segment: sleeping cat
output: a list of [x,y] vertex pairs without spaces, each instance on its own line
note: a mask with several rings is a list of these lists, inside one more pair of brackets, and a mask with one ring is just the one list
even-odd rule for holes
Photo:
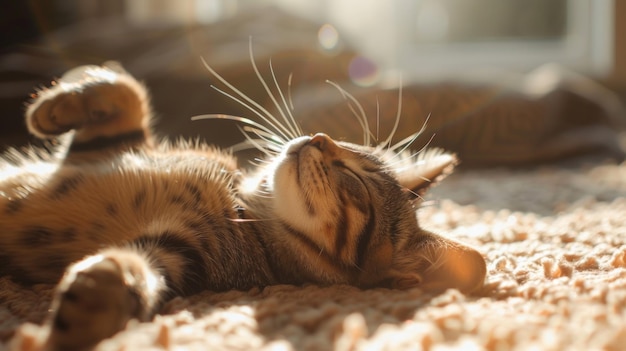
[[[58,283],[51,309],[47,346],[51,349],[85,349],[123,329],[130,319],[149,320],[163,302],[175,296],[187,296],[203,290],[243,290],[275,284],[350,284],[358,287],[421,288],[430,292],[453,288],[469,293],[481,287],[486,273],[484,258],[474,249],[419,228],[415,211],[420,196],[429,185],[449,171],[456,161],[454,156],[438,151],[425,151],[413,156],[386,141],[377,146],[342,143],[324,134],[304,135],[285,107],[281,123],[235,89],[236,99],[246,104],[266,122],[262,124],[227,116],[249,124],[244,129],[251,143],[266,153],[266,160],[253,170],[240,169],[231,153],[196,142],[159,142],[150,132],[151,112],[147,90],[127,73],[117,67],[82,66],[70,72],[50,88],[39,91],[25,113],[28,130],[37,137],[67,139],[52,153],[10,151],[0,161],[0,273],[23,283]],[[370,141],[365,124],[366,144]]]

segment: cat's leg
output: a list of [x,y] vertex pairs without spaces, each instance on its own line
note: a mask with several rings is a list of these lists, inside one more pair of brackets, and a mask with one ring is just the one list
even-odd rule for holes
[[150,143],[149,125],[151,116],[148,94],[144,86],[119,67],[80,66],[67,73],[55,84],[38,92],[26,112],[26,123],[30,132],[39,138],[52,138],[73,130],[74,134],[68,156],[86,154],[92,151],[99,151]]
[[106,250],[86,258],[70,266],[57,288],[51,308],[52,314],[48,322],[50,332],[46,346],[52,350],[72,350],[88,348],[122,330],[131,319],[145,321],[150,319],[160,304],[166,289],[165,282],[159,270],[151,264],[148,257],[136,250],[115,248]]
[[210,263],[201,238],[187,233],[163,229],[152,232],[147,232],[119,247],[107,249],[86,258],[71,266],[57,287],[57,291],[51,309],[52,314],[48,322],[50,333],[47,343],[49,348],[55,350],[81,349],[94,344],[124,329],[128,321],[132,319],[143,321],[151,319],[158,311],[162,303],[175,296],[188,296],[209,288],[215,290],[224,290],[223,286],[212,285],[224,275],[223,269],[210,269],[220,265]]

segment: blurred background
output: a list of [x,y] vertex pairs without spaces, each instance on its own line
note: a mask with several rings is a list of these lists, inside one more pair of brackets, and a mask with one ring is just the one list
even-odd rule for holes
[[219,84],[202,65],[201,58],[238,87],[269,108],[274,108],[251,70],[248,45],[251,37],[255,58],[268,80],[270,58],[279,84],[286,90],[290,73],[296,114],[301,124],[312,132],[322,130],[337,138],[355,141],[362,133],[339,93],[324,81],[331,79],[355,94],[375,124],[380,122],[380,135],[390,132],[396,114],[399,82],[405,84],[400,138],[418,130],[430,114],[428,135],[434,135],[432,143],[459,153],[468,165],[521,164],[551,160],[593,151],[619,160],[624,157],[620,134],[626,117],[620,104],[626,94],[626,2],[607,0],[255,0],[32,0],[28,1],[5,1],[0,19],[2,33],[0,57],[0,106],[3,110],[0,135],[3,146],[30,143],[22,121],[24,106],[35,86],[49,85],[51,80],[74,66],[116,60],[150,88],[158,118],[157,131],[164,136],[199,137],[226,147],[242,139],[232,122],[216,121],[190,122],[190,116],[209,113],[223,113],[251,117],[250,111],[211,89],[211,84]]

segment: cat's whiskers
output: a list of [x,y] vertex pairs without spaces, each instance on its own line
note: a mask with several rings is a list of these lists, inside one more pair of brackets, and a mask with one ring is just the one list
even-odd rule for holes
[[272,221],[276,219],[265,218],[263,219],[251,218],[226,218],[228,221],[233,222],[245,223],[246,222],[255,222]]
[[260,190],[258,190],[256,191],[252,194],[261,198],[268,199],[274,199],[275,197],[274,195],[267,192]]
[[380,97],[376,96],[376,135],[375,140],[377,145],[379,145],[379,141],[380,123],[380,105],[379,98]]
[[[255,148],[261,151],[270,158],[280,153],[281,149],[288,141],[304,135],[292,112],[294,108],[291,94],[292,74],[288,77],[288,93],[287,98],[281,89],[270,59],[269,66],[273,82],[276,89],[281,103],[272,91],[258,69],[252,50],[252,39],[249,43],[249,52],[251,64],[256,75],[281,117],[282,121],[277,118],[264,107],[237,88],[220,75],[202,58],[202,62],[209,72],[228,88],[232,91],[232,94],[212,85],[211,87],[222,94],[248,109],[261,119],[265,125],[244,118],[227,115],[205,115],[193,117],[192,120],[207,118],[219,118],[233,120],[247,125],[242,131],[246,140],[232,147],[232,151],[239,151],[251,148]],[[259,138],[253,138],[251,134],[255,135]]]
[[[288,77],[288,87],[287,91],[288,97],[289,107],[291,111],[294,111],[294,107],[291,90],[292,84],[293,73],[290,73]],[[297,123],[294,118],[293,123],[297,126],[299,131],[300,131],[301,135],[303,135],[298,123]]]
[[266,199],[274,199],[275,197],[273,193],[272,193],[259,188],[261,187],[256,187],[256,188],[247,192],[250,195]]
[[425,129],[430,115],[428,115],[426,120],[421,129],[397,143],[392,146],[388,149],[393,155],[391,158],[385,159],[386,163],[388,167],[393,167],[400,163],[405,163],[410,160],[414,160],[415,158],[419,158],[419,156],[423,151],[429,147],[435,135],[436,134],[431,135],[428,141],[418,150],[412,153],[407,158],[405,155],[410,146],[418,139],[421,135]]
[[273,163],[273,161],[271,160],[255,157],[254,159],[250,161],[251,164],[255,166],[259,166],[266,165]]
[[365,271],[356,263],[353,263],[353,267],[357,269],[358,271],[363,272]]
[[[419,131],[416,132],[390,147],[391,150],[397,153],[398,152],[398,148],[402,146],[402,145],[406,145],[400,152],[404,151],[405,150],[424,132],[431,116],[431,114],[428,114],[423,124]],[[430,142],[434,136],[434,134],[433,134],[430,139],[428,143],[430,143]]]
[[[267,110],[265,108],[261,107],[262,110],[264,110],[269,118],[278,125],[278,126],[288,137],[288,139],[292,139],[296,137],[296,134],[293,133],[293,130],[287,121],[288,121],[282,109],[268,85],[261,75],[256,63],[253,53],[252,46],[252,41],[250,38],[249,45],[249,53],[251,64],[256,75],[259,81],[262,85],[278,111],[282,117],[284,122],[287,122],[287,126],[291,128],[285,127],[278,119]],[[271,73],[274,78],[274,81],[276,81],[271,64],[271,59],[269,64]],[[280,89],[278,89],[281,96],[283,95]],[[276,83],[277,87],[279,85]]]
[[317,259],[318,259],[318,263],[319,261],[319,260],[324,252],[324,248],[322,247],[320,247],[320,251],[319,251]]
[[[402,92],[402,86],[398,89],[400,90],[399,97],[398,108],[395,120],[394,126],[387,139],[382,143],[378,144],[375,148],[376,152],[383,152],[383,149],[386,149],[384,153],[389,152],[394,153],[398,155],[408,148],[424,131],[430,117],[430,113],[427,117],[420,130],[410,135],[397,143],[392,145],[391,142],[397,130],[401,116]],[[404,146],[400,151],[398,150],[403,144]]]
[[[398,91],[398,104],[396,116],[395,120],[394,125],[389,135],[385,141],[381,144],[378,144],[383,148],[387,146],[388,148],[391,144],[391,142],[397,131],[399,124],[401,116],[402,109],[402,105],[403,99],[402,101],[403,92],[402,83],[400,80]],[[391,150],[395,150],[395,148],[391,146]]]
[[440,202],[439,200],[430,200],[426,201],[422,201],[420,205],[421,208],[437,206],[441,203]]
[[[427,143],[423,148],[416,152],[410,154],[406,151],[402,154],[397,155],[392,157],[392,159],[397,158],[397,159],[391,162],[387,162],[385,169],[391,172],[400,172],[408,168],[423,167],[427,160],[433,158],[432,156],[437,156],[438,153],[442,153],[442,150],[436,149],[424,150],[428,147]],[[418,175],[414,175],[424,180],[429,180],[425,178]]]
[[[281,139],[283,143],[293,138],[289,130],[284,127],[268,110],[231,84],[211,67],[204,58],[201,58],[205,68],[223,84],[240,97],[239,98],[213,85],[211,87],[222,94],[230,98],[234,101],[240,104],[252,112],[264,121],[267,125],[273,129],[277,137]],[[263,81],[262,81],[265,87],[267,84]]]
[[[372,136],[366,114],[362,106],[355,97],[344,89],[338,84],[330,80],[326,80],[326,83],[330,84],[334,87],[341,93],[343,98],[347,101],[349,108],[353,114],[357,119],[363,130],[363,146],[371,146],[371,138]],[[355,110],[354,105],[358,110],[358,112]]]
[[[266,155],[271,156],[276,156],[281,152],[284,145],[281,141],[276,139],[275,135],[266,132],[258,129],[247,126],[238,129],[243,133],[247,140],[247,141],[239,144],[250,144],[254,147],[260,150],[262,149]],[[254,138],[250,137],[249,133],[254,134],[260,138]]]
[[[191,119],[193,121],[205,119],[220,119],[231,120],[248,125],[241,130],[246,139],[247,140],[232,147],[233,151],[239,151],[251,148],[256,148],[264,153],[268,156],[272,156],[279,152],[280,147],[286,142],[283,139],[275,135],[275,133],[266,127],[252,120],[243,117],[221,114],[208,114],[204,115],[193,116]],[[253,139],[249,134],[251,133],[257,135],[260,139]]]
[[421,207],[425,200],[423,196],[422,196],[418,193],[406,187],[404,187],[405,190],[411,193],[411,194],[416,197],[412,200],[414,201],[418,201],[420,203],[420,207]]
[[[277,109],[281,115],[283,119],[292,132],[293,138],[304,135],[300,127],[295,120],[292,112],[293,108],[293,103],[290,99],[291,107],[290,109],[288,105],[284,95],[281,90],[276,77],[273,67],[271,59],[270,58],[269,65],[270,71],[276,88],[280,96],[285,109],[286,113],[284,113],[279,105],[274,98],[274,97],[269,89],[267,91],[274,103]],[[288,90],[290,91],[292,73],[291,75],[290,73],[288,81]],[[250,47],[250,51],[252,54],[252,50]],[[258,79],[261,79],[260,74]]]
[[[418,193],[407,187],[403,187],[401,188],[410,193],[418,199],[423,200],[424,200],[422,196]],[[383,181],[391,185],[396,185],[397,183],[393,182],[395,181],[383,179]],[[422,177],[421,178],[422,180],[430,182],[432,180]]]

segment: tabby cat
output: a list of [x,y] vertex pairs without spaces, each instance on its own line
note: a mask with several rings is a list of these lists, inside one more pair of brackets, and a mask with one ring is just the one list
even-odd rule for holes
[[[476,250],[419,228],[415,210],[423,190],[454,167],[455,157],[440,151],[424,151],[413,156],[386,141],[377,146],[353,144],[337,141],[324,134],[303,135],[286,106],[281,123],[235,89],[231,95],[266,120],[263,124],[226,116],[248,124],[243,129],[251,143],[268,155],[254,170],[240,169],[231,153],[196,142],[161,143],[150,133],[151,112],[147,90],[129,74],[115,66],[85,66],[73,69],[51,87],[38,91],[26,112],[26,122],[31,134],[44,139],[59,137],[63,140],[52,154],[35,150],[6,152],[0,163],[0,273],[25,284],[58,283],[47,323],[50,331],[45,343],[51,349],[85,349],[123,329],[130,319],[149,320],[163,302],[175,296],[188,296],[203,290],[243,290],[275,284],[350,284],[361,288],[384,287],[403,289],[417,287],[430,291],[454,288],[470,293],[482,286],[486,271],[484,259]],[[369,128],[365,125],[366,144],[370,142]]]

